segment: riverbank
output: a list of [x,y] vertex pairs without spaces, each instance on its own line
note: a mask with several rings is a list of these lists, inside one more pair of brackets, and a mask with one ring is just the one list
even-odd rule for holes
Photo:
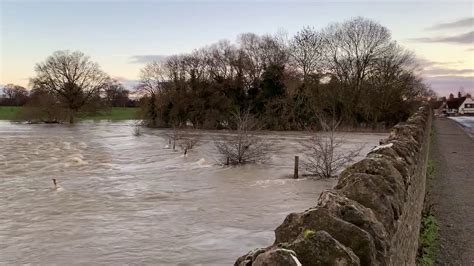
[[433,207],[433,214],[439,222],[439,251],[436,264],[443,265],[470,265],[474,260],[474,235],[472,231],[474,224],[474,199],[471,194],[474,190],[474,178],[472,170],[472,166],[474,163],[474,142],[462,128],[450,119],[439,118],[434,121],[434,129],[436,140],[432,146],[431,157],[435,166],[434,178],[428,181],[428,185],[429,199]]
[[[137,119],[138,108],[128,107],[113,107],[106,111],[103,111],[95,115],[84,116],[79,119],[84,120],[110,120],[114,121],[127,120],[132,120]],[[12,121],[16,119],[20,112],[22,107],[16,106],[0,106],[0,120],[8,120]]]

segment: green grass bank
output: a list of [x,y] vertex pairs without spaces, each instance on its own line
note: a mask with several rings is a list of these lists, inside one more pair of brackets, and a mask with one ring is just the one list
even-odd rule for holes
[[[110,120],[114,121],[125,120],[130,120],[137,119],[138,108],[128,107],[113,107],[109,109],[101,112],[95,115],[82,116],[78,119],[85,120]],[[15,120],[20,112],[22,107],[14,106],[0,106],[0,120]]]
[[20,112],[21,108],[22,107],[14,106],[0,106],[0,120],[14,120],[18,113]]
[[80,118],[81,119],[86,120],[90,119],[95,120],[132,120],[137,119],[138,115],[138,108],[128,107],[112,107],[112,108],[106,111],[101,112],[96,115],[85,116]]

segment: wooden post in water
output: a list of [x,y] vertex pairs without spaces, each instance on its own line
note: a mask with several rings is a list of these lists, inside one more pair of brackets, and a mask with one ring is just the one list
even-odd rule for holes
[[295,160],[294,173],[294,179],[298,179],[299,162],[299,156],[295,156]]

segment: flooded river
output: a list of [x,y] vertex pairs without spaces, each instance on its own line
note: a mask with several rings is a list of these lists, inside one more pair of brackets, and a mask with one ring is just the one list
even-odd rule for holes
[[[304,133],[276,132],[265,133],[265,138],[271,143],[274,150],[267,164],[238,167],[223,167],[217,164],[213,141],[221,132],[201,132],[201,144],[186,156],[165,148],[167,141],[160,130],[144,130],[144,136],[133,137],[130,122],[85,122],[74,126],[56,125],[29,125],[0,122],[0,264],[113,264],[230,265],[239,256],[251,249],[271,244],[274,239],[273,231],[289,212],[302,211],[314,204],[320,192],[335,185],[335,180],[321,181],[288,179],[293,170],[293,156],[302,153],[298,141],[307,137]],[[345,147],[366,144],[362,156],[387,134],[351,133]],[[51,178],[56,178],[62,188],[53,190]]]

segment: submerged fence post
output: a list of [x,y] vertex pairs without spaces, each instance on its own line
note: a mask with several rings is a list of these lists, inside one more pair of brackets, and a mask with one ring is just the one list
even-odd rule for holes
[[298,179],[298,176],[299,172],[298,174],[299,164],[299,156],[295,156],[295,160],[294,173],[294,179]]

